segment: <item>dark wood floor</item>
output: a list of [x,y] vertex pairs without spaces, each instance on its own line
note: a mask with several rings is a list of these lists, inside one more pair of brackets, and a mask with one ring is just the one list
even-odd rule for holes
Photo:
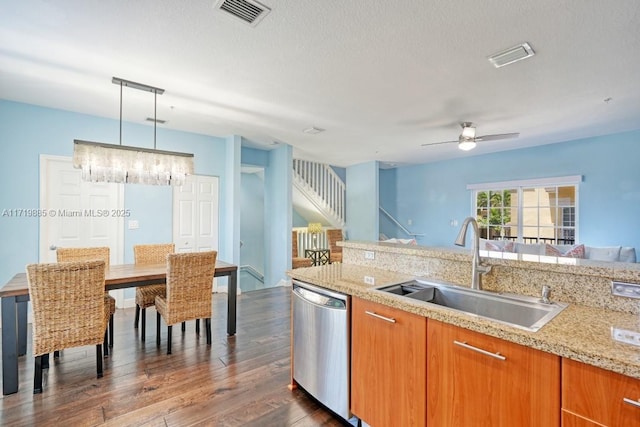
[[16,394],[3,397],[0,401],[0,426],[30,426],[39,425],[78,426],[110,425],[117,426],[187,426],[196,425],[219,426],[341,426],[341,421],[300,390],[287,390],[290,372],[290,288],[281,287],[245,293],[239,296],[237,333],[235,337],[226,337],[226,294],[214,295],[214,318],[212,322],[213,345],[209,348],[204,337],[196,337],[194,322],[188,322],[186,334],[182,334],[179,327],[174,328],[172,355],[166,355],[166,326],[162,327],[163,340],[160,349],[155,344],[155,309],[147,310],[147,340],[143,343],[133,325],[134,309],[118,310],[115,317],[115,335],[113,353],[105,359],[104,378],[95,378],[95,346],[64,350],[61,358],[45,371],[44,394],[33,395],[33,360],[29,343],[26,356],[19,359],[20,391]]

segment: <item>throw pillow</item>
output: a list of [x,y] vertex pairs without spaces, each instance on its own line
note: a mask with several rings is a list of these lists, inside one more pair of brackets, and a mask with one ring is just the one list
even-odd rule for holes
[[574,246],[565,252],[564,252],[557,248],[551,245],[547,244],[545,246],[545,254],[548,256],[562,257],[573,258],[585,258],[585,246],[582,244]]
[[488,241],[486,241],[485,245],[485,249],[489,251],[506,252],[514,252],[514,242],[509,241],[503,244],[505,245],[501,245],[495,241],[496,243]]

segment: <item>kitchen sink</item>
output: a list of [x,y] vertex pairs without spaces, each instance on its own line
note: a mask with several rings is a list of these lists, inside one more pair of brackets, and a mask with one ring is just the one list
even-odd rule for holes
[[563,310],[568,304],[555,302],[545,303],[538,298],[520,295],[502,294],[466,288],[434,281],[416,279],[411,281],[381,288],[378,290],[403,296],[410,299],[419,300],[476,316],[489,319],[512,326],[530,331],[537,331]]

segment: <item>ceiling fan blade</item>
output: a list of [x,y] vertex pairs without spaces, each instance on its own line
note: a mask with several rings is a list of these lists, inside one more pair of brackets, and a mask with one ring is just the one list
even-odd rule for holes
[[421,144],[421,146],[425,146],[438,145],[452,143],[458,143],[458,140],[454,140],[456,141],[447,141],[431,143],[425,143]]
[[474,139],[477,141],[492,141],[505,139],[516,138],[519,136],[519,133],[508,133],[504,134],[496,134],[479,136]]

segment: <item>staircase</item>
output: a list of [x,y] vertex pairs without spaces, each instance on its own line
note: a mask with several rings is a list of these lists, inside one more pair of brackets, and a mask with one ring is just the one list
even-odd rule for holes
[[[298,203],[294,200],[298,210],[307,211],[316,210],[325,220],[320,222],[329,222],[332,227],[340,228],[344,228],[346,215],[345,206],[345,184],[329,165],[297,159],[293,159],[293,182],[294,190],[298,190],[305,200]],[[299,199],[295,193],[293,199]]]

